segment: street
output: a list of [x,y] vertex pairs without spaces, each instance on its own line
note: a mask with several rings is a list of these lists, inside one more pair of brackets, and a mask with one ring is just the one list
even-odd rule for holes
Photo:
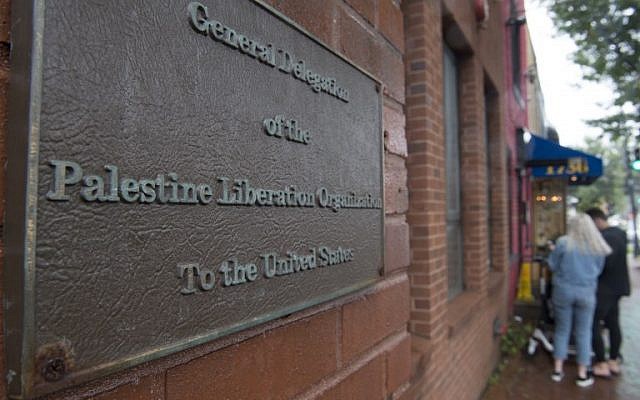
[[503,372],[497,384],[488,388],[482,400],[536,400],[540,399],[553,400],[569,399],[584,400],[640,400],[640,320],[639,316],[640,304],[640,259],[630,262],[630,274],[632,285],[632,296],[623,298],[620,304],[620,317],[623,334],[623,343],[621,352],[624,358],[623,371],[620,376],[609,379],[596,378],[594,385],[588,388],[581,388],[575,385],[576,369],[575,364],[571,359],[565,366],[565,379],[559,383],[551,382],[550,375],[552,368],[552,360],[550,355],[540,349],[531,361],[522,357],[517,357],[509,363]]

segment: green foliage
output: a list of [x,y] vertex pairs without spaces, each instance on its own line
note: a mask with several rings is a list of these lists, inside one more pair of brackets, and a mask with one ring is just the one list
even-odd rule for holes
[[618,95],[616,104],[621,105],[628,101],[635,105],[636,115],[638,114],[640,87],[640,14],[638,10],[640,4],[639,0],[543,0],[550,10],[552,18],[559,31],[566,33],[575,41],[578,49],[573,55],[574,62],[585,67],[584,78],[598,81],[609,80],[614,86]]
[[488,383],[490,385],[494,385],[498,383],[500,379],[500,377],[505,368],[508,363],[508,362],[505,361],[501,361],[489,378]]
[[637,123],[635,120],[638,116],[632,113],[627,113],[620,110],[617,110],[614,114],[603,118],[586,121],[589,125],[601,128],[608,136],[615,140],[626,137],[629,138],[633,135],[634,128],[637,128]]
[[586,145],[580,150],[600,157],[603,161],[603,175],[591,185],[585,186],[569,186],[569,194],[579,198],[577,206],[578,211],[584,211],[592,207],[606,207],[610,214],[616,213],[621,214],[626,212],[627,204],[627,200],[625,196],[625,188],[626,170],[622,139],[616,139],[606,140],[602,139],[586,138]]
[[506,331],[501,337],[500,348],[502,355],[506,357],[510,357],[515,355],[522,351],[527,343],[533,331],[533,327],[530,323],[524,324],[520,322],[514,321],[508,327]]
[[524,324],[518,321],[513,321],[507,328],[503,335],[501,336],[500,343],[501,358],[500,362],[490,377],[488,382],[490,386],[498,383],[500,376],[508,364],[510,359],[524,350],[534,329],[533,325],[529,323]]
[[[616,97],[609,117],[588,121],[593,126],[600,127],[606,135],[614,139],[621,137],[632,137],[640,124],[640,0],[538,0],[546,5],[558,30],[569,35],[577,45],[577,49],[573,55],[573,61],[584,67],[583,74],[585,79],[609,83],[613,87]],[[628,141],[629,146],[635,145]]]

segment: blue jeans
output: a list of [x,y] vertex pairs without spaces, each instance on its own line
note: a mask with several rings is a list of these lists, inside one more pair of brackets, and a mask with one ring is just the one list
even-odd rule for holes
[[564,360],[567,358],[568,347],[572,326],[574,331],[576,341],[577,363],[588,367],[591,363],[592,325],[596,301],[596,288],[589,288],[573,286],[558,286],[553,287],[552,301],[554,305],[555,317],[554,352],[554,358]]

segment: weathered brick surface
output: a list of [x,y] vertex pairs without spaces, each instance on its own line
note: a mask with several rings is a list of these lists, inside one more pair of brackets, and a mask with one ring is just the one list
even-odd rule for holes
[[409,227],[403,218],[387,218],[385,225],[385,273],[389,274],[396,270],[407,267],[410,263],[409,232]]
[[385,210],[387,214],[401,214],[406,212],[408,207],[408,192],[406,184],[407,180],[407,172],[404,159],[394,155],[388,154],[385,158],[384,174],[385,196]]
[[473,3],[457,0],[443,0],[443,12],[447,27],[455,24],[455,30],[462,36],[458,39],[450,38],[448,39],[457,42],[449,44],[455,47],[455,43],[465,43],[466,46],[478,47],[478,38],[479,26],[476,22]]
[[164,374],[148,376],[140,379],[139,381],[121,386],[115,389],[101,394],[95,397],[95,400],[119,400],[124,399],[147,400],[161,400],[165,399],[165,386],[164,373]]
[[357,65],[367,69],[373,73],[373,75],[378,76],[379,69],[378,50],[377,35],[374,28],[363,22],[353,12],[350,7],[344,6],[338,8],[338,17],[339,39],[338,50]]
[[396,101],[401,103],[405,103],[405,83],[404,66],[402,56],[397,50],[387,43],[382,42],[378,42],[378,51],[376,55],[377,72],[376,76],[380,78],[385,85],[385,94]]
[[363,367],[350,375],[336,386],[321,395],[317,400],[335,400],[339,399],[362,400],[370,400],[385,399],[385,386],[384,382],[385,374],[385,360],[384,356],[379,356],[368,363]]
[[406,157],[407,155],[407,143],[405,135],[405,121],[404,114],[399,106],[393,106],[389,101],[384,107],[383,113],[385,148],[388,152],[399,156]]
[[384,35],[393,45],[395,47],[401,51],[404,51],[403,19],[403,15],[397,0],[379,0],[379,28]]
[[[486,69],[488,79],[492,82],[493,87],[503,87],[504,67],[503,50],[502,46],[496,44],[504,44],[504,26],[500,24],[490,23],[485,23],[483,29],[479,30],[478,40],[481,50],[478,52]],[[496,0],[492,0],[491,10],[494,14],[489,17],[500,19],[501,17],[500,1]],[[505,131],[501,129],[496,133],[502,133]]]
[[411,376],[411,338],[408,334],[397,346],[387,352],[386,353],[386,373],[387,393],[392,393],[397,390],[400,386],[406,382],[408,382]]
[[308,386],[335,371],[337,363],[336,322],[336,311],[331,311],[306,319],[229,347],[215,353],[192,361],[167,371],[167,399],[287,399],[302,391]]
[[346,0],[346,3],[352,6],[361,16],[367,20],[367,22],[373,26],[377,26],[377,16],[378,0]]
[[361,66],[385,84],[385,94],[402,104],[405,98],[404,77],[404,67],[401,53],[382,38],[381,34],[368,25],[363,23],[358,17],[354,15],[350,7],[344,6],[338,8],[339,22],[338,27],[339,31],[338,50],[357,65]]
[[337,4],[342,2],[335,0],[311,1],[301,0],[267,0],[272,6],[329,46],[335,46],[336,34],[336,20],[334,15]]
[[343,309],[342,328],[342,350],[343,360],[347,361],[362,353],[395,331],[404,329],[409,316],[409,303],[408,282],[405,278],[396,279],[392,284],[362,298],[358,300],[345,305]]
[[482,391],[497,359],[498,338],[494,338],[492,325],[494,317],[500,313],[495,306],[485,306],[483,314],[473,313],[467,327],[460,329],[456,335],[452,337],[450,346],[454,353],[450,357],[450,362],[457,366],[455,373],[450,376],[449,390],[452,395],[459,399],[477,399],[477,394]]

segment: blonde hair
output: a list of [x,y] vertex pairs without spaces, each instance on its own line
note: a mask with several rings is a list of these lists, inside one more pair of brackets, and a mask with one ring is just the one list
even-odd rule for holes
[[573,248],[578,249],[585,253],[602,256],[608,255],[613,251],[604,239],[591,218],[586,214],[582,213],[578,213],[569,219],[567,232],[568,242],[568,248]]

